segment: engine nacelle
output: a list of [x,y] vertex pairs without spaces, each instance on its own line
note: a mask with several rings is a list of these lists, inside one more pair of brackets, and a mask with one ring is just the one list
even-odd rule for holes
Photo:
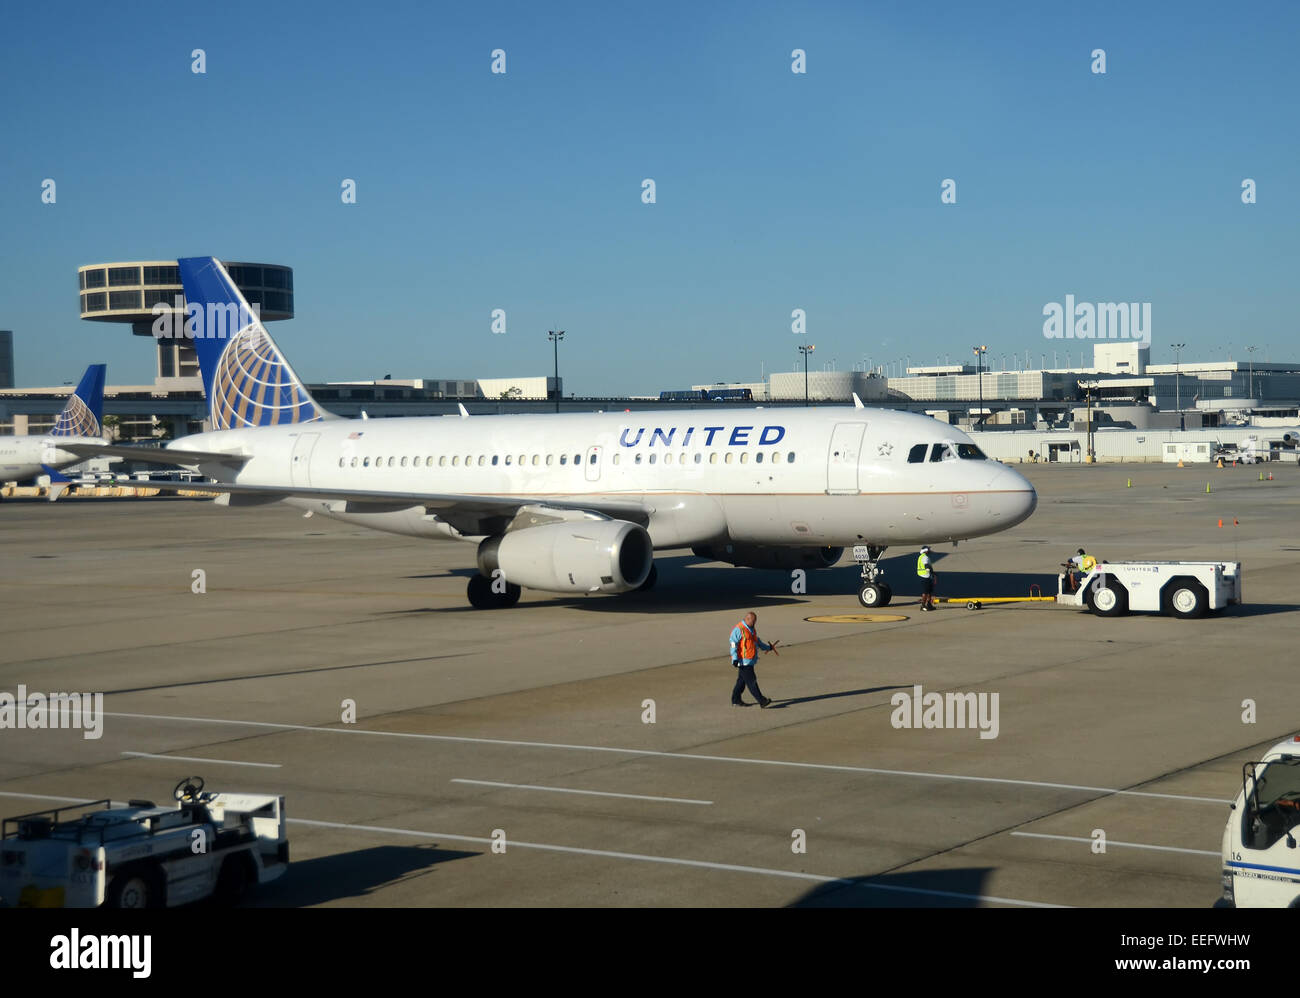
[[556,522],[509,531],[503,535],[486,538],[479,546],[477,559],[480,571],[488,577],[499,568],[507,582],[529,588],[561,593],[624,592],[637,588],[647,579],[653,563],[653,546],[647,531],[635,523],[601,518]]
[[828,568],[836,564],[844,553],[844,547],[790,547],[770,545],[721,544],[691,548],[693,553],[700,557],[732,564],[738,567],[773,569],[817,569]]

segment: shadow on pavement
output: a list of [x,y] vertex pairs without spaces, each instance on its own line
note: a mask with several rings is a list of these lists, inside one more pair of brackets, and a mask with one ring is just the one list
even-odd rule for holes
[[443,862],[475,856],[480,853],[441,849],[431,846],[381,846],[296,862],[292,861],[282,878],[250,891],[242,907],[301,907],[321,904],[329,901],[362,897],[383,886],[406,877],[430,872],[435,865]]
[[851,878],[817,887],[792,903],[788,907],[951,908],[979,907],[984,903],[985,884],[993,868],[985,867],[896,873],[873,877]]

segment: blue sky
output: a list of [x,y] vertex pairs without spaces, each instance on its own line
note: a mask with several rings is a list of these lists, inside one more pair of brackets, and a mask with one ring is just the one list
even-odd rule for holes
[[[1274,359],[1300,360],[1295,308],[1300,198],[1299,5],[958,3],[545,4],[523,3],[29,5],[8,12],[0,50],[4,155],[0,157],[0,328],[13,328],[19,385],[73,382],[87,362],[108,362],[110,384],[152,380],[152,344],[119,326],[79,320],[75,272],[82,263],[204,255],[293,266],[298,317],[270,328],[305,380],[549,374],[548,328],[567,329],[559,360],[569,393],[641,393],[798,367],[797,343],[816,343],[813,366],[968,358],[972,344],[1039,362],[1078,344],[1044,340],[1042,307],[1073,293],[1079,301],[1151,301],[1157,362],[1180,340],[1185,360],[1217,358],[1256,343]],[[807,310],[807,340],[790,333],[792,309]],[[357,205],[340,203],[342,179],[357,181]],[[1257,181],[1258,204],[1241,204],[1242,179]],[[507,334],[491,334],[492,309],[507,310]],[[57,204],[40,203],[42,179],[57,181]],[[957,181],[957,204],[940,204],[943,179]],[[191,49],[206,50],[207,74],[191,73]],[[807,74],[790,72],[792,49],[807,51]],[[1106,75],[1090,72],[1092,49],[1106,50]],[[641,203],[642,179],[656,180],[657,204]],[[506,75],[489,72],[495,48],[506,50]]]

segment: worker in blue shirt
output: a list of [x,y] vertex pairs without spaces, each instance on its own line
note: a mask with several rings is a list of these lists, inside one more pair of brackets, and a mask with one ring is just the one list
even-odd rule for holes
[[761,693],[754,670],[757,660],[758,650],[771,651],[775,643],[770,645],[759,638],[756,632],[756,613],[751,611],[734,627],[730,637],[730,651],[733,666],[737,668],[738,674],[732,693],[731,702],[733,706],[749,706],[742,698],[743,690],[747,687],[762,709],[768,707],[772,701]]

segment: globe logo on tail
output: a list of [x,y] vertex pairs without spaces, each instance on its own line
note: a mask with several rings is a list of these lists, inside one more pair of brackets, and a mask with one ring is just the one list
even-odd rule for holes
[[217,365],[212,382],[211,415],[214,430],[252,426],[268,426],[308,422],[323,418],[306,391],[291,371],[278,349],[260,324],[253,323],[231,338]]
[[83,400],[74,394],[58,417],[51,432],[51,436],[68,437],[98,437],[101,432],[99,421]]

